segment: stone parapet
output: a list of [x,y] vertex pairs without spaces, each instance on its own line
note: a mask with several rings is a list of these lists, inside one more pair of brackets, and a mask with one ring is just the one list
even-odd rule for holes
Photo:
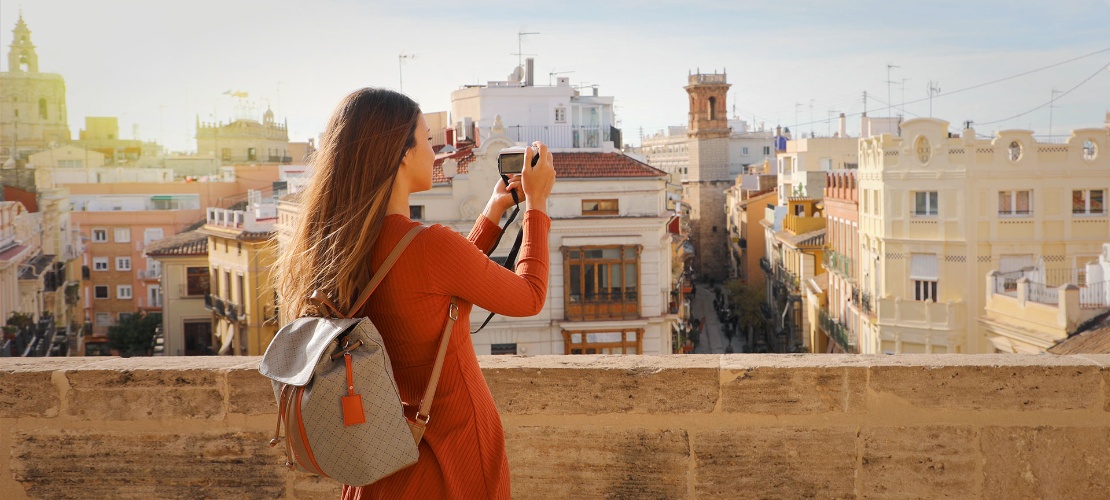
[[[689,355],[685,356],[599,356],[481,357],[482,367],[504,422],[514,498],[841,498],[849,497],[1110,498],[1110,355],[1063,356],[971,355]],[[0,359],[0,498],[338,498],[339,487],[329,480],[285,470],[280,450],[266,446],[277,415],[269,382],[256,372],[258,357]]]

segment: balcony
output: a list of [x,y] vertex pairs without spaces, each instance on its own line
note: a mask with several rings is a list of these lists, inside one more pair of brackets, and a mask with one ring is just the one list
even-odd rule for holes
[[161,276],[161,269],[154,269],[152,270],[142,270],[138,271],[139,278],[142,280],[159,280]]
[[978,318],[980,323],[994,347],[1003,352],[1032,353],[1042,353],[1078,330],[1084,324],[1104,313],[1110,308],[1110,303],[1107,299],[1108,282],[1085,283],[1082,287],[1075,284],[1065,284],[1058,287],[1047,286],[1023,276],[1013,281],[1013,274],[1004,274],[993,271],[987,274],[986,283],[987,287],[984,313]]
[[840,253],[835,251],[827,247],[823,251],[822,262],[825,269],[838,274],[848,281],[855,281],[854,260]]
[[760,257],[759,264],[760,262],[760,268],[764,271],[765,275],[770,276],[773,271],[770,261],[765,257]]
[[797,293],[800,289],[800,282],[799,278],[796,274],[780,265],[775,267],[774,272],[774,279],[785,286],[792,292]]
[[[897,494],[919,498],[1104,498],[1110,416],[1102,384],[1110,374],[1110,356],[914,355],[744,355],[478,357],[503,423],[514,498],[877,498]],[[270,382],[257,374],[257,357],[161,357],[157,358],[63,358],[22,360],[8,367],[7,380],[20,383],[22,396],[1,404],[0,498],[64,498],[75,496],[74,484],[82,484],[81,497],[151,498],[167,487],[196,498],[339,498],[339,484],[285,468],[282,449],[267,446],[278,414]],[[151,475],[151,463],[167,474]]]
[[638,292],[634,290],[622,291],[615,289],[609,293],[602,292],[585,294],[571,293],[568,301],[565,305],[565,319],[569,321],[586,321],[620,319],[636,319],[640,317],[640,307],[638,299]]
[[852,332],[849,326],[845,324],[839,319],[831,317],[825,309],[819,309],[819,323],[821,330],[825,332],[835,343],[839,345],[844,352],[849,353],[857,352],[857,336],[855,332]]
[[205,294],[205,308],[220,316],[227,316],[227,303],[219,297],[209,294]]
[[950,333],[964,328],[963,317],[965,306],[964,301],[942,302],[908,300],[889,297],[876,299],[876,311],[879,322],[884,325],[896,325],[900,327],[935,330],[939,333]]
[[797,235],[819,230],[826,228],[826,219],[823,217],[815,217],[799,216],[791,214],[787,214],[784,220],[783,229]]
[[[611,132],[616,129],[600,126],[553,125],[541,126],[530,126],[514,125],[505,127],[505,132],[513,142],[531,143],[538,140],[554,148],[601,148],[604,142],[612,141]],[[487,129],[483,129],[483,133],[492,133]]]

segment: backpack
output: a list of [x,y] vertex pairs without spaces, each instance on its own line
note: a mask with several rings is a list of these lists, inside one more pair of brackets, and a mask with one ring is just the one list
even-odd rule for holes
[[321,314],[330,313],[331,317],[301,317],[283,326],[268,347],[259,365],[259,372],[271,380],[279,408],[277,424],[270,446],[280,444],[283,425],[286,445],[286,465],[291,468],[322,475],[348,485],[359,486],[369,484],[415,463],[419,457],[418,447],[430,418],[429,414],[454,323],[458,316],[456,299],[452,298],[431,377],[417,412],[410,418],[406,415],[382,337],[368,317],[352,318],[362,307],[409,243],[424,227],[416,226],[401,239],[359,297],[352,312],[345,315],[322,293],[314,291],[310,300]]

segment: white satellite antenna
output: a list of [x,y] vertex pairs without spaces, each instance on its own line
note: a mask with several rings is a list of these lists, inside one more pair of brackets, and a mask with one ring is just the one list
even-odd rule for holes
[[520,66],[516,66],[508,78],[508,81],[518,83],[522,81],[524,74],[523,68]]

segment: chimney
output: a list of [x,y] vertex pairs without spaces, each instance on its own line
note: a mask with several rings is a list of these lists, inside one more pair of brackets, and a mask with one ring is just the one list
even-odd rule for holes
[[846,128],[846,118],[845,113],[840,113],[838,123],[838,137],[843,138],[847,137]]
[[529,87],[534,86],[534,59],[530,57],[525,59],[525,81],[524,86]]
[[860,138],[866,138],[871,136],[868,130],[868,118],[865,112],[860,118],[860,130],[859,134]]

